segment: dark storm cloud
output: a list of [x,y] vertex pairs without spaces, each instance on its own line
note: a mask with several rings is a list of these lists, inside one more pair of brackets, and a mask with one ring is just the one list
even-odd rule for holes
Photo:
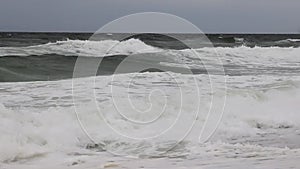
[[300,9],[300,1],[296,0],[208,0],[0,0],[0,30],[5,31],[95,31],[106,23],[125,15],[140,12],[164,12],[173,14],[186,19],[192,22],[205,32],[225,32],[284,33],[292,33],[300,31]]

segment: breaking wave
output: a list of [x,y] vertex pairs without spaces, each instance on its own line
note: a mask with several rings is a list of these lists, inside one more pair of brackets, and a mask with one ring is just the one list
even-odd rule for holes
[[125,41],[109,40],[98,41],[80,40],[76,40],[58,41],[54,43],[49,43],[40,45],[24,47],[0,47],[0,56],[10,56],[8,55],[17,56],[23,56],[38,55],[53,54],[69,56],[78,56],[99,57],[103,57],[107,55],[113,55],[122,54],[126,55],[140,53],[157,52],[161,51],[160,49],[150,46],[141,41],[137,39],[129,39]]

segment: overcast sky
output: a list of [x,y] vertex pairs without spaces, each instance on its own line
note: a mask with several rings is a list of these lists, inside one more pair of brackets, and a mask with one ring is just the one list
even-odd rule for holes
[[300,0],[0,0],[0,31],[59,31],[94,32],[102,26],[113,20],[126,15],[139,12],[163,12],[173,14],[188,20],[207,33],[293,33],[300,32]]

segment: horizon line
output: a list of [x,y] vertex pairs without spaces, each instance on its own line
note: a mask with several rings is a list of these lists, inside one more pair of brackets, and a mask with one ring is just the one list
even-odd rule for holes
[[[88,31],[28,31],[14,30],[10,31],[6,30],[0,30],[0,33],[75,33],[73,34],[80,33],[93,34],[96,32]],[[203,34],[271,34],[286,35],[290,34],[291,35],[295,34],[296,35],[300,35],[300,32],[203,32]],[[135,32],[108,32],[106,33],[117,34],[135,34]],[[179,33],[165,33],[168,34],[202,34],[200,33],[183,33],[177,32]],[[154,32],[144,32],[147,33],[156,33]],[[105,34],[104,32],[103,34]],[[139,34],[141,34],[140,32]],[[159,34],[158,32],[157,34]]]

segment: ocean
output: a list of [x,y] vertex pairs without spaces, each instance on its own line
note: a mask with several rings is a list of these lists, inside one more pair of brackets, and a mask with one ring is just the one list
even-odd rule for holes
[[295,168],[299,167],[300,149],[300,103],[300,34],[206,34],[211,43],[203,40],[204,34],[176,34],[183,42],[166,35],[150,34],[98,34],[96,42],[90,39],[91,33],[26,33],[4,32],[0,34],[0,150],[0,168],[86,168],[238,168]]

